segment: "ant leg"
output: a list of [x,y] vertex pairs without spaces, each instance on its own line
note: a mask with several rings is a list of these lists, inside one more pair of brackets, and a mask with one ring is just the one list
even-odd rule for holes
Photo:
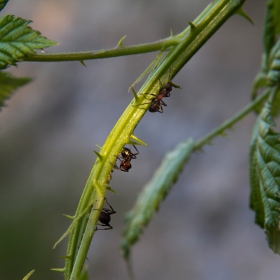
[[[150,93],[145,93],[143,94],[148,94],[153,96],[156,97],[157,95]],[[153,98],[149,99],[149,98],[144,97],[145,99],[150,100],[155,99]]]
[[100,226],[106,226],[109,228],[97,228],[96,226],[96,230],[110,230],[114,228],[112,226],[108,224],[109,225],[101,224],[97,224]]
[[113,167],[113,168],[118,169],[117,165],[116,165],[111,162],[110,162]]
[[114,167],[115,169],[123,171],[121,168],[116,165]]
[[120,170],[124,172],[129,172],[129,170],[120,168],[117,170]]
[[134,144],[133,146],[137,152],[138,153],[133,153],[135,154],[131,153],[130,157],[132,158],[130,159],[136,159],[137,157],[135,156],[139,154],[139,151],[138,150],[135,146]]
[[167,105],[162,99],[161,101],[161,105],[167,106]]
[[[152,104],[148,102],[147,102],[146,103],[138,104],[141,105]],[[152,99],[151,98],[151,100],[152,100]],[[135,105],[135,107],[136,107],[136,106]]]
[[118,156],[115,155],[115,157],[121,161],[122,159]]
[[110,214],[115,214],[116,212],[108,202],[107,199],[107,197],[105,198],[106,202],[110,208],[111,210],[112,211],[108,214],[112,215]]
[[122,168],[121,168],[116,165],[114,165],[111,161],[110,163],[112,164],[113,168],[119,170],[123,171]]
[[[141,95],[151,95],[155,97],[157,96],[157,95],[150,93],[141,93]],[[145,99],[150,100],[155,99],[153,98],[147,98],[144,96]]]
[[169,70],[169,82],[173,87],[177,88],[182,89],[180,86],[173,83],[170,78],[171,76],[171,67]]
[[[149,103],[144,103],[136,105],[131,105],[134,107],[138,107],[142,105],[151,104]],[[142,109],[146,109],[144,108],[139,108]],[[151,100],[152,100],[152,99],[151,98]]]
[[[145,105],[149,104],[151,107],[152,102],[147,103],[149,102],[145,103],[143,103],[135,106],[133,105],[131,106],[136,107],[137,107],[141,105]],[[145,110],[145,108],[138,108],[141,109]],[[152,98],[151,100],[153,100]]]

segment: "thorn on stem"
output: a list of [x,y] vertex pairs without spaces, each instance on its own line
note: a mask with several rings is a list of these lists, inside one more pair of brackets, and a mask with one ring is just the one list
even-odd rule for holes
[[132,86],[131,88],[134,95],[135,101],[137,102],[139,98],[136,92]]
[[94,150],[94,152],[98,157],[101,161],[103,158],[103,156],[98,152]]
[[123,42],[127,36],[126,34],[125,36],[123,36],[120,40],[117,45],[117,48],[121,47],[125,47],[124,46]]
[[188,22],[191,28],[191,29],[195,29],[196,27],[196,25],[192,22]]
[[83,66],[86,67],[87,67],[84,61],[82,60],[80,61]]
[[66,271],[65,267],[63,268],[53,268],[50,270],[63,273]]
[[74,220],[75,218],[75,217],[70,215],[64,214],[62,215],[71,220]]

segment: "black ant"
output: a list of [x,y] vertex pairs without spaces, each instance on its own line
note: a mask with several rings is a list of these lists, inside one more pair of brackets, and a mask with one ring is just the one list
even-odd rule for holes
[[[178,88],[182,88],[170,81],[166,83],[164,87],[161,83],[160,81],[160,83],[162,87],[161,88],[159,91],[158,95],[150,94],[151,95],[155,96],[153,101],[152,102],[149,107],[149,112],[156,112],[163,113],[163,107],[161,106],[167,106],[167,105],[162,99],[165,97],[169,97],[173,87]],[[142,103],[141,105],[150,104],[148,103]]]
[[103,224],[98,224],[98,225],[106,227],[105,226],[108,228],[101,228],[103,229],[97,228],[95,229],[98,230],[110,230],[114,228],[110,225],[111,217],[109,216],[116,213],[116,212],[108,202],[106,197],[105,199],[107,204],[109,205],[110,209],[107,208],[103,208],[99,216],[99,222]]
[[137,152],[138,153],[132,153],[130,149],[125,147],[124,146],[123,150],[120,155],[122,157],[116,156],[121,162],[120,161],[120,166],[115,165],[114,168],[125,172],[128,172],[131,167],[132,167],[131,162],[132,159],[136,159],[136,155],[140,154],[139,153],[138,149],[137,149],[134,144],[133,146]]

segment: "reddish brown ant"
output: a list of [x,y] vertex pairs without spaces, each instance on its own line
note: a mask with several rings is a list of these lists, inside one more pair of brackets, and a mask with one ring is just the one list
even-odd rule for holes
[[140,154],[139,153],[138,149],[137,149],[134,144],[133,146],[137,152],[138,153],[132,153],[130,149],[125,147],[124,146],[123,150],[120,155],[122,157],[116,156],[121,162],[119,168],[116,164],[114,167],[115,169],[120,170],[126,172],[128,172],[131,167],[132,167],[131,162],[132,159],[136,159],[136,155]]
[[177,88],[181,88],[181,87],[169,81],[163,86],[161,82],[160,81],[161,87],[158,94],[159,95],[149,94],[155,96],[153,99],[154,99],[151,104],[149,103],[143,103],[140,105],[150,104],[149,108],[149,112],[156,112],[163,113],[163,107],[161,106],[167,106],[167,105],[162,99],[165,97],[169,97],[173,87]]
[[163,109],[162,104],[163,106],[167,106],[167,105],[163,100],[159,99],[155,99],[151,104],[149,108],[149,112],[153,112],[151,113],[156,112],[163,113]]
[[[159,93],[152,102],[149,108],[149,112],[156,112],[163,113],[163,109],[162,104],[163,106],[167,106],[167,105],[162,99],[165,97],[169,97],[172,90],[172,87],[179,88],[181,87],[179,86],[177,86],[170,81],[168,82],[167,82],[165,86],[164,86],[160,89]],[[148,103],[143,103],[146,104]],[[141,105],[143,105],[142,103]]]
[[99,224],[97,225],[106,227],[108,228],[96,228],[96,230],[110,230],[114,228],[110,225],[111,217],[109,216],[116,213],[116,212],[109,203],[108,204],[107,198],[105,198],[106,202],[110,208],[111,209],[105,208],[103,208],[99,216],[99,222],[103,224]]

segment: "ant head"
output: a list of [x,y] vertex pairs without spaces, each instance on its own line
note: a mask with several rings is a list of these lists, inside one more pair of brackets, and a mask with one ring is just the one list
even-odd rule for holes
[[123,150],[122,154],[123,158],[125,155],[127,157],[131,155],[131,150],[128,148],[124,147]]
[[172,86],[173,86],[172,82],[167,82],[165,86],[166,91],[171,92],[172,90]]

